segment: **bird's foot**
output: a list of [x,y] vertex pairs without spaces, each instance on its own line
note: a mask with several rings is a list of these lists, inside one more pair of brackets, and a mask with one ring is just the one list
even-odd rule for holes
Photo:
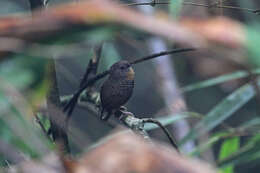
[[128,111],[127,112],[127,108],[123,106],[122,106],[114,113],[115,117],[116,117],[120,119],[121,119],[127,116],[133,116],[134,118],[134,114]]

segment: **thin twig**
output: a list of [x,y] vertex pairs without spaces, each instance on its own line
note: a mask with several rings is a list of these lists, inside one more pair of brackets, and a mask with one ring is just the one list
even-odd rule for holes
[[46,129],[38,116],[39,115],[35,115],[35,120],[39,125],[46,136],[51,142],[51,138],[50,135],[51,131],[49,128],[48,130]]
[[48,132],[45,128],[40,119],[37,114],[36,116],[35,114],[35,119],[36,121],[39,125],[44,133],[45,134],[48,136]]
[[[235,10],[246,11],[250,13],[255,13],[253,14],[259,15],[260,9],[253,9],[245,8],[234,6],[229,6],[214,4],[209,4],[211,5],[197,3],[191,2],[184,2],[181,4],[186,5],[190,5],[202,7],[211,8],[217,8],[228,9]],[[172,2],[162,2],[150,1],[152,2],[147,2],[135,3],[123,4],[126,6],[131,6],[148,5],[152,6],[159,5],[167,5],[171,3]]]
[[160,2],[152,1],[150,2],[145,2],[137,3],[139,2],[135,3],[123,4],[125,6],[135,6],[148,5],[152,6],[157,5],[167,5],[171,3],[169,2]]
[[141,120],[144,122],[142,123],[152,123],[158,125],[163,131],[166,135],[173,147],[178,151],[179,151],[178,146],[176,142],[176,141],[173,136],[172,137],[169,131],[168,131],[166,127],[165,127],[157,120],[150,118],[145,118]]
[[71,99],[65,106],[63,109],[64,112],[68,112],[67,120],[68,119],[69,119],[71,115],[71,114],[73,111],[79,97],[82,92],[89,86],[94,84],[95,82],[109,74],[109,70],[107,70],[99,74],[94,77],[90,78],[87,82],[83,84],[81,88],[75,93]]
[[142,58],[137,59],[129,63],[131,64],[135,64],[148,60],[162,56],[171,54],[184,52],[193,51],[197,49],[191,48],[178,48],[180,49],[175,49],[168,51],[164,51],[150,55],[146,56]]
[[217,0],[217,1],[212,3],[208,6],[210,6],[210,8],[215,6],[218,5],[219,5],[224,2],[228,0]]
[[103,44],[101,42],[101,44],[95,47],[94,50],[94,54],[92,58],[90,60],[87,69],[86,67],[86,71],[83,78],[80,83],[80,87],[82,87],[85,82],[90,78],[95,76],[97,74],[98,64],[99,66],[99,61],[101,57],[102,49]]

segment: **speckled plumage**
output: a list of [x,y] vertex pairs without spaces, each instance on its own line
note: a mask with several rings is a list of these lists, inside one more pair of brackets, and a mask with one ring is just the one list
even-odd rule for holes
[[[106,120],[108,119],[113,111],[118,109],[127,102],[130,98],[133,92],[134,84],[134,72],[131,66],[128,62],[129,61],[120,61],[111,66],[108,79],[104,82],[101,88],[101,93],[100,93],[102,108],[101,115],[101,119]],[[103,117],[104,111],[106,111],[108,115],[104,116]]]

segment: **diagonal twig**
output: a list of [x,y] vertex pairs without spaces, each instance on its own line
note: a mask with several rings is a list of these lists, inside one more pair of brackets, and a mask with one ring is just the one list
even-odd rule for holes
[[97,73],[97,71],[99,63],[101,56],[102,48],[103,44],[101,43],[100,45],[96,46],[95,46],[94,50],[94,54],[92,58],[90,60],[87,69],[86,67],[86,71],[83,77],[83,78],[80,83],[80,87],[82,87],[85,82],[87,82],[88,79],[95,76]]
[[152,123],[158,125],[163,131],[166,135],[173,147],[178,151],[179,151],[177,143],[175,139],[174,138],[167,129],[167,128],[162,125],[159,121],[152,118],[146,118],[142,119],[143,123]]
[[[73,111],[77,103],[79,95],[80,95],[82,91],[91,86],[95,83],[95,81],[94,79],[93,82],[88,82],[91,81],[93,78],[97,80],[98,80],[98,75],[96,75],[99,63],[99,61],[101,57],[101,55],[103,43],[101,43],[101,44],[95,47],[94,50],[94,54],[92,58],[90,60],[83,78],[80,83],[79,92],[75,94],[68,104],[64,107],[64,111],[65,113],[68,109],[68,112],[66,120],[66,125],[68,128],[68,123],[71,117]],[[103,75],[106,76],[106,73]],[[103,76],[102,74],[101,76]]]
[[135,64],[148,60],[162,56],[172,54],[184,52],[192,51],[196,50],[193,48],[178,48],[180,49],[175,49],[168,51],[164,51],[150,55],[146,56],[142,58],[140,58],[130,62],[130,64]]

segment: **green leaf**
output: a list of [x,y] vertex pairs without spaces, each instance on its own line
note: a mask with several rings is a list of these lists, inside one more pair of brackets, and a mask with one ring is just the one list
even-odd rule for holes
[[212,135],[211,136],[207,141],[207,142],[204,143],[195,148],[194,151],[193,151],[189,154],[193,156],[198,156],[205,151],[211,147],[215,144],[221,139],[224,137],[229,135],[229,133],[225,132],[219,132],[219,133]]
[[[222,160],[226,158],[237,151],[239,149],[240,139],[239,137],[233,137],[233,138],[225,140],[222,144],[221,147],[219,155],[219,160]],[[222,168],[222,173],[233,173],[234,171],[234,166],[230,165],[231,166],[228,166],[224,168]]]
[[[212,86],[223,83],[228,81],[237,79],[246,77],[248,76],[248,72],[244,71],[237,71],[232,73],[223,75],[213,78],[199,82],[186,86],[181,89],[184,92],[189,92],[195,90],[204,88]],[[253,74],[260,74],[260,69],[257,69],[252,71]]]
[[6,84],[8,83],[3,83],[0,88],[0,103],[1,107],[0,122],[2,128],[0,128],[0,136],[5,138],[0,138],[12,144],[25,153],[32,157],[36,157],[45,154],[45,152],[49,150],[52,145],[49,141],[35,125],[33,125],[32,119],[28,115],[32,115],[32,111],[30,106],[23,98],[18,95],[18,91],[11,85]]
[[218,104],[200,121],[196,124],[194,128],[192,128],[188,134],[181,140],[180,145],[182,145],[187,142],[187,141],[192,140],[205,133],[211,130],[217,126],[232,115],[235,112],[248,102],[251,99],[255,96],[255,91],[252,85],[248,84],[246,84],[240,88],[235,91],[224,99]]
[[[183,120],[182,119],[194,117],[195,116],[188,115],[182,114],[184,115],[172,115],[159,118],[156,118],[156,120],[157,120],[164,126],[166,126],[175,122],[179,120]],[[151,130],[159,128],[158,126],[154,124],[146,123],[144,127],[145,130]]]
[[219,161],[217,162],[218,166],[223,168],[224,167],[231,165],[235,165],[243,163],[247,163],[254,160],[259,159],[260,159],[260,134],[258,134],[256,135],[250,139],[251,140],[247,143],[236,152],[231,154],[230,156]]

